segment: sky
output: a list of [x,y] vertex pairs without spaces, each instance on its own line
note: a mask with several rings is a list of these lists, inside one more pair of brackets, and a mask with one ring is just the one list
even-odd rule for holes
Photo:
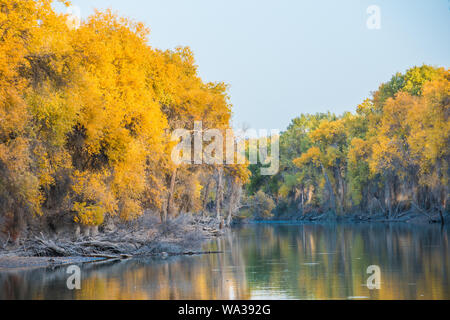
[[[233,124],[235,128],[274,129],[285,130],[291,120],[303,113],[330,112],[338,114],[356,109],[357,105],[366,99],[394,74],[425,63],[450,68],[450,0],[292,0],[71,0],[72,4],[79,8],[82,19],[92,14],[94,9],[111,9],[122,15],[145,23],[151,30],[149,45],[161,49],[172,49],[178,46],[189,46],[194,52],[201,77],[206,81],[223,81],[230,85],[230,94],[233,107]],[[366,11],[371,4],[380,8],[380,29],[369,29],[366,22],[372,16]]]

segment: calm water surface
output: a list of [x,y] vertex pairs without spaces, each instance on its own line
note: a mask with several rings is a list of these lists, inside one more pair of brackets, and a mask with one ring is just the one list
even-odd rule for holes
[[[381,225],[304,225],[282,224],[258,224],[240,227],[224,237],[206,245],[206,250],[220,250],[223,254],[186,257],[177,257],[164,260],[140,259],[100,265],[82,265],[81,290],[71,291],[66,288],[67,267],[54,269],[0,273],[0,299],[446,299],[450,299],[450,268],[449,229],[438,226]],[[367,288],[367,267],[377,264],[381,270],[381,290],[371,290]]]

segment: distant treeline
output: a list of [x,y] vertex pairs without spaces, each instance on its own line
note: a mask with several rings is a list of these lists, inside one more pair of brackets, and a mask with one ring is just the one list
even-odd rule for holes
[[9,234],[16,240],[32,221],[48,221],[53,224],[65,217],[70,221],[86,226],[100,226],[108,216],[125,221],[137,218],[147,210],[160,215],[163,221],[180,212],[198,212],[214,211],[214,215],[231,217],[237,207],[240,187],[249,176],[246,166],[175,165],[170,156],[175,142],[171,140],[171,133],[178,128],[192,130],[196,121],[202,121],[204,129],[212,128],[222,130],[229,129],[232,112],[225,83],[206,83],[199,77],[192,52],[187,48],[179,48],[173,51],[161,51],[148,46],[148,29],[143,25],[118,16],[109,11],[96,13],[77,26],[68,22],[68,16],[54,11],[52,0],[0,0],[0,233]]
[[279,174],[271,177],[261,176],[256,166],[251,166],[252,176],[247,188],[250,203],[266,203],[262,207],[245,212],[264,219],[274,214],[290,212],[298,217],[307,214],[332,212],[338,215],[355,212],[370,213],[383,212],[387,218],[396,218],[401,213],[411,210],[443,214],[449,210],[448,200],[449,196],[450,117],[450,74],[448,69],[424,65],[410,69],[404,74],[396,74],[389,82],[382,84],[372,97],[357,107],[356,113],[346,113],[340,117],[330,114],[302,115],[294,120],[280,138],[281,168]]

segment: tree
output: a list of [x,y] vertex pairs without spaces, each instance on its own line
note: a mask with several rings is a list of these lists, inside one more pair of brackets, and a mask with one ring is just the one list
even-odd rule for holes
[[[231,110],[226,83],[205,83],[199,76],[192,51],[188,47],[169,51],[156,50],[148,45],[148,28],[141,23],[118,16],[110,11],[96,12],[75,29],[68,28],[66,15],[53,11],[51,0],[0,0],[0,201],[3,213],[11,226],[20,225],[34,215],[69,215],[76,223],[86,226],[99,226],[109,216],[129,222],[149,210],[160,212],[164,222],[168,213],[176,214],[177,208],[185,210],[199,210],[204,181],[201,174],[210,170],[210,166],[190,164],[179,167],[171,159],[172,142],[169,137],[172,130],[180,128],[192,130],[196,121],[202,121],[204,129],[213,128],[224,131],[230,128]],[[190,187],[178,193],[181,184],[186,184]]]
[[355,114],[346,113],[338,117],[331,115],[303,115],[293,120],[287,131],[280,136],[281,172],[273,177],[263,177],[258,174],[258,169],[251,166],[252,178],[246,189],[251,197],[260,190],[276,199],[277,211],[322,212],[329,210],[342,214],[355,211],[362,212],[382,211],[388,219],[397,218],[400,212],[412,209],[440,214],[442,222],[448,207],[448,167],[449,121],[448,117],[449,103],[449,70],[424,65],[407,70],[404,74],[398,73],[388,82],[380,86],[371,99],[367,99],[358,106]]

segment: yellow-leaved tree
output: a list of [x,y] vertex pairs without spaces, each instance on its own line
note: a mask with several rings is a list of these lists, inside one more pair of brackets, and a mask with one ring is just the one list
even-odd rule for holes
[[[67,21],[69,17],[56,11],[51,0],[0,0],[0,191],[1,219],[6,219],[5,231],[15,230],[16,236],[32,216],[57,217],[67,216],[72,221],[85,226],[99,226],[109,217],[128,221],[143,215],[148,210],[161,213],[163,222],[173,210],[202,211],[205,185],[210,184],[209,174],[215,169],[222,174],[222,165],[215,166],[187,164],[179,167],[171,160],[171,153],[174,143],[171,139],[171,132],[176,129],[194,130],[194,122],[202,122],[203,130],[211,128],[224,131],[230,128],[231,108],[227,92],[228,88],[224,83],[205,83],[199,76],[192,51],[188,48],[163,51],[148,46],[149,29],[142,24],[119,16],[110,11],[96,12],[75,28]],[[59,1],[69,6],[69,1]]]

